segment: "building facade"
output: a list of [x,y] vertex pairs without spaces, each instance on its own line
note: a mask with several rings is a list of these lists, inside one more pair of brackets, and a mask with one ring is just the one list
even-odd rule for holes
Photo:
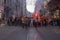
[[4,4],[5,2],[5,6],[6,5],[11,9],[9,13],[9,16],[15,15],[16,17],[25,16],[26,14],[24,13],[26,13],[25,9],[26,11],[25,6],[25,0],[5,0]]

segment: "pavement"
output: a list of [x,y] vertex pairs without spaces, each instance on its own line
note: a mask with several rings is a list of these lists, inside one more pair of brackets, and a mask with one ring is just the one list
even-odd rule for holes
[[57,26],[48,26],[46,27],[38,27],[37,30],[38,31],[40,35],[43,40],[60,40],[60,28]]
[[43,27],[45,26],[34,28],[36,27],[30,27],[27,29],[23,28],[20,26],[3,26],[1,27],[0,28],[0,40],[60,40],[60,28],[57,26],[51,26]]
[[37,28],[32,27],[28,29],[27,40],[42,40],[37,30],[35,29]]
[[0,40],[27,40],[27,35],[26,37],[27,34],[25,30],[25,29],[22,28],[17,26],[18,27],[12,26],[8,26],[6,27],[0,27]]

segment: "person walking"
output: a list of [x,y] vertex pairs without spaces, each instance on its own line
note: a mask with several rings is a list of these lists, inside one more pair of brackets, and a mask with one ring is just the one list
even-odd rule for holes
[[25,19],[25,28],[27,29],[29,25],[29,20],[27,16]]
[[25,22],[24,21],[24,17],[21,18],[22,22],[22,26],[24,29]]
[[30,26],[33,27],[33,23],[34,19],[32,17],[31,20]]
[[2,12],[0,10],[0,26],[2,22]]

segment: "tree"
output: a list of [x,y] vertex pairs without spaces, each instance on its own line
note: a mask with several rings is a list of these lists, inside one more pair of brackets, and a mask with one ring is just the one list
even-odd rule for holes
[[[47,9],[48,7],[49,11],[53,13],[54,12],[57,10],[60,10],[60,4],[60,0],[51,0],[48,4]],[[59,17],[60,15],[60,11],[59,12]]]

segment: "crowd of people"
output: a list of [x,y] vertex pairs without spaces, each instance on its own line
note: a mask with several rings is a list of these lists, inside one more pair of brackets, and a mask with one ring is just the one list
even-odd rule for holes
[[54,26],[52,25],[56,26],[60,26],[60,19],[53,19],[48,17],[42,16],[37,18],[29,17],[13,17],[15,16],[7,18],[4,17],[0,19],[0,24],[3,22],[7,24],[9,26],[22,26],[24,28],[31,27],[35,27],[46,26],[50,25]]

